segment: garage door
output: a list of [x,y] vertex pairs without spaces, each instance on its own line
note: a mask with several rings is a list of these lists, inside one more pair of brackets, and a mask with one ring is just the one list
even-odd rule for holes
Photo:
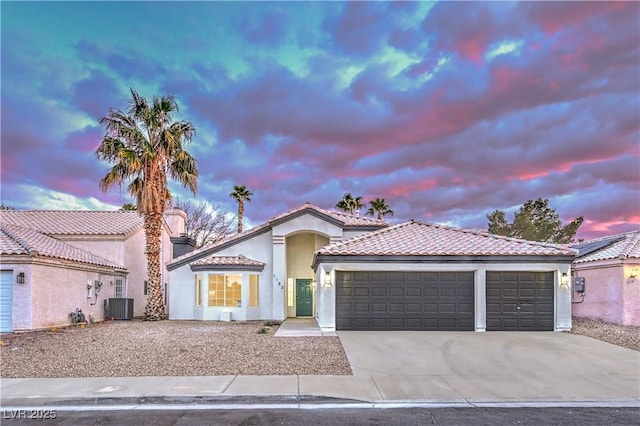
[[0,271],[0,332],[13,332],[12,323],[12,305],[13,297],[12,293],[13,287],[13,271]]
[[474,272],[377,272],[336,272],[336,330],[474,330]]
[[487,305],[486,319],[487,331],[552,331],[554,327],[554,272],[496,272],[492,271],[486,273],[486,301]]

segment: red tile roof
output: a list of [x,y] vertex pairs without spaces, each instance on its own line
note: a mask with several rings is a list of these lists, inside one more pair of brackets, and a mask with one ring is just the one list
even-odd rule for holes
[[265,266],[265,263],[255,260],[247,258],[244,256],[240,255],[238,256],[211,256],[195,261],[190,264],[192,266],[240,266],[238,267],[247,266],[252,266],[261,267]]
[[315,212],[337,221],[346,227],[388,227],[388,223],[377,219],[361,217],[356,216],[345,213],[329,211],[309,203],[306,203],[301,206],[278,215],[261,224],[239,234],[234,234],[216,242],[205,246],[176,258],[168,262],[167,265],[172,265],[181,264],[185,262],[189,259],[197,256],[202,253],[214,251],[219,247],[233,244],[237,241],[242,241],[260,233],[270,230],[274,222],[286,220],[290,217],[299,214],[304,214],[306,210]]
[[[575,248],[582,247],[601,242],[605,243],[603,247],[588,253],[586,255],[578,257],[574,262],[575,264],[588,262],[615,259],[626,259],[631,258],[640,259],[640,229],[634,231],[600,238],[582,242],[573,246]],[[607,240],[611,240],[611,244],[607,244]]]
[[331,244],[319,250],[317,255],[354,255],[409,256],[488,256],[559,255],[570,256],[575,255],[575,251],[558,245],[521,240],[477,231],[470,231],[439,225],[434,225],[411,221],[356,237],[343,242]]
[[84,263],[121,269],[126,269],[125,267],[114,262],[56,239],[34,230],[8,224],[1,223],[0,226],[0,254],[5,255],[18,255],[41,256],[69,260]]
[[0,224],[12,224],[25,228],[39,231],[48,235],[125,235],[143,226],[143,218],[135,211],[70,211],[58,210],[1,210],[0,215]]

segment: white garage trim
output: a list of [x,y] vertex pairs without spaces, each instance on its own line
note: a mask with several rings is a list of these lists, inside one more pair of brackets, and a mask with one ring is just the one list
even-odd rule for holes
[[[317,289],[320,301],[316,315],[318,323],[322,330],[335,331],[335,321],[336,317],[335,306],[335,271],[437,271],[442,272],[471,271],[475,272],[475,331],[482,332],[486,330],[486,271],[505,271],[554,272],[555,277],[554,290],[554,331],[567,331],[571,329],[571,300],[570,287],[561,287],[560,280],[562,273],[570,274],[571,263],[522,263],[514,262],[474,263],[457,262],[445,263],[395,263],[391,264],[382,262],[337,263],[319,263],[316,274]],[[330,283],[325,283],[325,272],[329,272],[331,277]]]

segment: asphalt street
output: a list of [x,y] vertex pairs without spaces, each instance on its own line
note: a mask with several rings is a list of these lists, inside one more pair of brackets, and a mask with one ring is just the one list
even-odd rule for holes
[[[498,425],[540,426],[545,425],[582,426],[600,426],[604,425],[617,426],[640,425],[640,408],[579,407],[575,408],[433,408],[362,408],[266,409],[212,409],[205,410],[195,407],[179,410],[169,410],[163,409],[149,410],[142,407],[127,410],[101,411],[88,407],[86,411],[64,411],[60,408],[51,408],[48,414],[49,419],[14,418],[23,416],[20,412],[2,412],[2,425],[31,425],[35,424],[68,426],[87,425],[151,425],[155,426],[206,425],[290,425],[294,426],[307,425],[347,426],[352,425],[453,425],[493,426]],[[24,415],[32,416],[45,413],[34,413],[26,408]]]

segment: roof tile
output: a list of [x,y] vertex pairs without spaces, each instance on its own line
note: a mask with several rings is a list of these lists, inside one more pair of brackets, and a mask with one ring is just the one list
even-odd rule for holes
[[265,263],[255,260],[247,258],[244,256],[241,255],[237,256],[212,256],[195,261],[189,265],[194,266],[256,266],[260,267],[265,266]]
[[127,234],[142,226],[144,222],[143,218],[135,211],[92,211],[38,210],[0,210],[0,223],[16,225],[25,228],[39,231],[48,235],[116,235]]
[[37,231],[13,225],[1,223],[0,226],[0,253],[4,255],[35,255],[75,261],[83,263],[122,269],[126,269],[125,267],[114,262],[46,235]]
[[622,259],[633,258],[640,259],[640,229],[630,232],[608,236],[582,242],[571,247],[575,248],[599,242],[600,241],[612,240],[613,242],[597,250],[588,253],[583,256],[577,258],[573,263],[583,263],[593,261],[597,261],[615,259]]
[[541,243],[500,236],[478,231],[470,231],[439,225],[428,224],[411,221],[359,236],[340,243],[335,243],[320,249],[317,253],[321,255],[341,255],[438,256],[475,256],[492,255],[496,256],[527,255],[576,255],[574,250],[554,244]]

